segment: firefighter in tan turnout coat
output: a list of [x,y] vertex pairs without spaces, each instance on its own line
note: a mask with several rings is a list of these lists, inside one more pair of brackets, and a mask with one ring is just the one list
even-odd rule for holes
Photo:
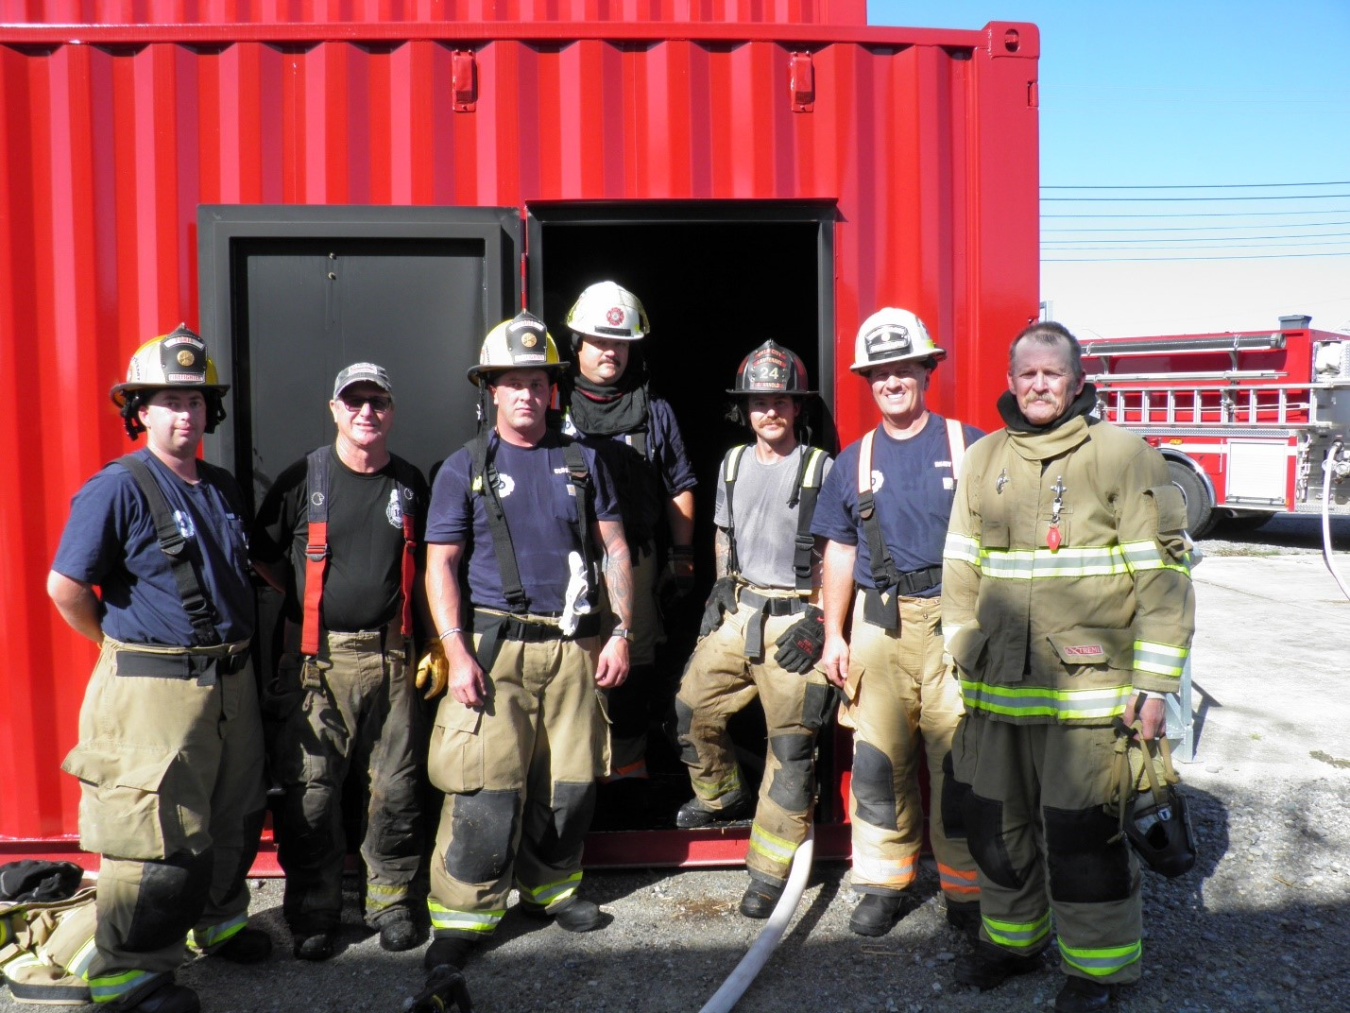
[[957,964],[956,980],[985,989],[1037,968],[1055,930],[1062,969],[1069,977],[1054,1006],[1061,1013],[1107,1008],[1117,983],[1134,982],[1141,972],[1140,866],[1109,812],[1115,719],[1141,720],[1144,737],[1156,738],[1164,722],[1162,694],[1176,691],[1194,628],[1184,504],[1161,455],[1135,436],[1089,416],[1096,392],[1084,381],[1076,339],[1057,323],[1029,327],[1011,346],[1008,393],[998,403],[1006,428],[977,442],[967,454],[945,548],[943,633],[959,674],[967,714],[953,743],[954,783],[980,879],[982,926],[975,954]]

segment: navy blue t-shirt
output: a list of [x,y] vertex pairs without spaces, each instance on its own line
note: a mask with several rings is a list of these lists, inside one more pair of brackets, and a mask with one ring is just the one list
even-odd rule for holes
[[[940,565],[955,491],[950,449],[944,418],[930,413],[923,430],[907,441],[888,436],[883,427],[878,427],[872,450],[872,486],[884,540],[897,570],[903,573]],[[821,488],[812,524],[812,533],[840,543],[858,546],[853,579],[862,587],[874,586],[867,538],[858,513],[857,489],[860,440],[843,449]],[[967,447],[984,434],[978,428],[963,424]],[[920,595],[931,598],[940,592],[940,586]]]
[[599,450],[618,490],[626,536],[632,546],[650,545],[666,516],[666,502],[678,494],[695,487],[697,483],[673,410],[668,402],[661,398],[652,398],[648,406],[645,460],[637,454],[632,433],[620,433],[609,436],[591,436],[578,432],[569,414],[564,417],[563,431],[580,439],[588,446]]
[[[559,437],[551,433],[535,448],[517,447],[493,436],[495,467],[499,477],[498,490],[530,613],[540,614],[561,612],[570,575],[568,553],[579,550],[577,535],[577,506]],[[470,599],[475,606],[504,610],[509,609],[501,588],[501,576],[482,494],[473,492],[470,486],[471,459],[469,449],[463,447],[447,460],[434,480],[425,536],[430,544],[463,544],[467,555]],[[591,515],[598,520],[620,520],[620,513],[611,476],[592,448],[581,448],[589,469],[592,501]],[[602,547],[593,547],[592,558],[598,558]]]
[[[159,545],[150,508],[128,469],[112,463],[89,479],[74,497],[52,569],[74,580],[99,585],[102,601],[101,627],[106,636],[125,643],[185,646],[194,643],[194,633],[165,554]],[[254,591],[248,578],[246,530],[239,506],[231,500],[231,493],[206,478],[192,486],[173,474],[145,447],[135,453],[146,462],[168,501],[188,546],[203,590],[216,610],[219,634],[225,643],[250,639],[255,625]]]

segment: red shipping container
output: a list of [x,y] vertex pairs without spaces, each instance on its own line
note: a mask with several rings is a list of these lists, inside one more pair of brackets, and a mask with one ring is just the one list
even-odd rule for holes
[[[92,472],[129,448],[107,394],[138,344],[183,322],[201,328],[231,390],[228,419],[205,453],[244,471],[257,465],[265,371],[238,293],[254,216],[283,239],[289,207],[302,235],[377,235],[391,220],[404,240],[448,209],[499,209],[478,299],[463,327],[472,335],[524,302],[554,326],[585,273],[574,261],[617,247],[664,278],[676,273],[671,249],[688,240],[680,265],[694,277],[705,254],[730,287],[714,290],[703,276],[692,291],[643,296],[660,336],[659,301],[672,321],[685,313],[735,317],[735,343],[690,325],[667,344],[666,383],[687,386],[680,419],[729,382],[731,364],[766,336],[745,321],[806,289],[802,343],[820,349],[808,357],[843,445],[876,419],[866,387],[847,371],[857,324],[882,304],[913,308],[949,353],[929,392],[934,408],[991,428],[1009,339],[1038,312],[1037,31],[1031,24],[992,23],[975,31],[867,27],[862,0],[667,0],[648,4],[578,0],[450,3],[432,0],[251,4],[247,22],[224,2],[0,2],[0,379],[25,400],[0,453],[7,491],[0,495],[4,641],[10,658],[0,691],[0,855],[72,849],[79,785],[58,768],[75,737],[78,710],[95,649],[62,623],[43,590],[71,495]],[[476,349],[458,346],[427,369],[456,398],[471,403],[457,363]],[[318,417],[323,395],[313,395],[295,412]],[[797,285],[793,258],[810,254]],[[692,860],[682,843],[667,858]]]

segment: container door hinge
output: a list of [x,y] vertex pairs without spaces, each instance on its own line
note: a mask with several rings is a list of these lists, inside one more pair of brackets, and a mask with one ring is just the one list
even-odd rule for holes
[[471,51],[452,51],[451,56],[453,103],[453,110],[457,112],[471,112],[475,110],[477,95],[476,55]]
[[812,55],[808,52],[791,54],[789,67],[790,87],[793,112],[813,112],[815,94],[814,69]]

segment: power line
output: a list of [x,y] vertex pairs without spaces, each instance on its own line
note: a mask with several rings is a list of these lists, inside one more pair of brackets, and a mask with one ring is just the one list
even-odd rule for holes
[[1082,263],[1086,264],[1128,262],[1148,262],[1217,261],[1261,259],[1287,259],[1317,257],[1350,257],[1350,251],[1342,253],[1310,253],[1288,254],[1176,257],[1111,257],[1089,258],[1042,258],[1040,263]]
[[1139,197],[1040,197],[1041,202],[1088,202],[1101,203],[1146,202],[1253,201],[1340,199],[1350,197],[1350,193],[1338,193],[1334,194],[1269,195],[1251,196],[1213,196]]
[[[1345,244],[1345,239],[1336,237],[1348,237],[1350,232],[1320,234],[1316,236],[1244,236],[1222,237],[1136,238],[1126,239],[1082,239],[1042,240],[1042,245],[1053,245],[1079,243],[1127,244],[1150,243],[1222,243],[1231,245],[1216,248],[1233,248],[1249,240],[1278,240],[1282,245],[1274,248],[1285,248],[1293,246],[1340,245]],[[1327,238],[1330,242],[1303,242],[1300,240],[1319,240]]]
[[1164,185],[1055,185],[1041,184],[1040,190],[1144,190],[1167,189],[1224,189],[1247,188],[1289,188],[1350,185],[1350,180],[1344,181],[1310,182],[1306,183],[1257,183],[1235,184],[1186,184]]
[[1299,215],[1304,214],[1350,214],[1350,208],[1345,209],[1317,209],[1277,211],[1211,212],[1188,213],[1184,212],[1148,213],[1143,212],[1131,213],[1041,213],[1040,218],[1108,219],[1123,218],[1139,219],[1150,218],[1202,218],[1261,217]]
[[[1168,232],[1191,231],[1231,231],[1257,227],[1252,225],[1234,225],[1230,226],[1207,225],[1203,226],[1163,226],[1132,228],[1127,227],[1075,228],[1041,229],[1042,235],[1053,233],[1086,232]],[[1311,228],[1350,225],[1350,220],[1344,221],[1276,224],[1272,223],[1261,226],[1270,229],[1282,229]]]

